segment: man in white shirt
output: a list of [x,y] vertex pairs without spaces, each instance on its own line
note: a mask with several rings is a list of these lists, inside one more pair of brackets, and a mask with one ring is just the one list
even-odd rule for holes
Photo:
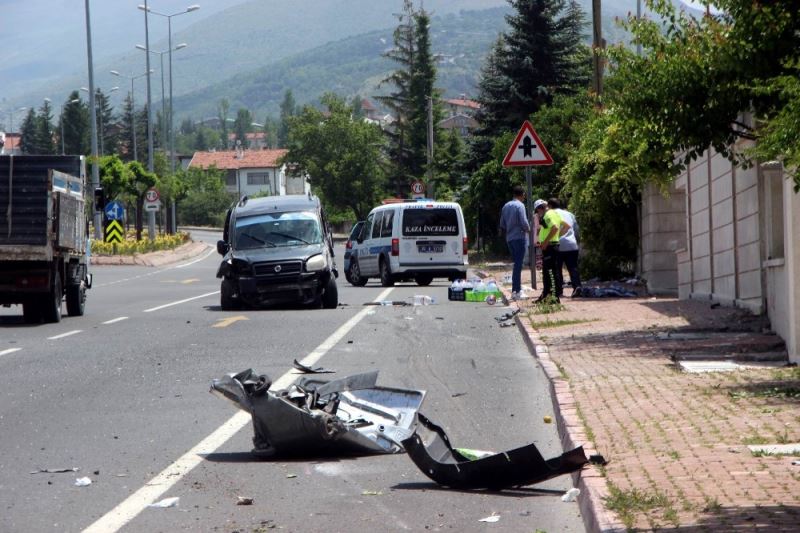
[[556,268],[556,276],[562,279],[562,283],[558,283],[558,287],[563,287],[563,267],[566,266],[570,276],[570,283],[573,289],[573,295],[577,288],[581,286],[580,274],[578,265],[579,251],[579,245],[578,224],[574,214],[562,208],[559,200],[555,198],[548,199],[548,205],[551,209],[555,209],[566,223],[571,227],[560,235],[559,242],[558,262]]

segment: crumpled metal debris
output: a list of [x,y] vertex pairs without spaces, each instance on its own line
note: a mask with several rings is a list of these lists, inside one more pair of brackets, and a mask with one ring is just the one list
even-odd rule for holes
[[223,396],[252,415],[254,432],[254,453],[268,457],[276,454],[331,453],[400,453],[404,451],[400,442],[412,435],[417,412],[425,396],[425,391],[400,389],[376,386],[378,371],[350,376],[338,380],[326,381],[311,377],[302,377],[285,390],[270,390],[271,379],[250,369],[212,381],[211,392]]
[[420,426],[426,430],[427,444],[417,430],[411,437],[401,442],[410,458],[425,475],[441,485],[456,489],[490,489],[494,490],[534,484],[581,469],[588,461],[582,447],[576,448],[546,461],[533,443],[523,447],[474,459],[466,457],[453,448],[443,429],[418,413],[417,417]]
[[303,373],[315,374],[324,373],[335,373],[335,370],[327,369],[323,367],[310,367],[301,363],[296,359],[293,362],[293,367]]
[[502,315],[498,317],[495,317],[495,320],[501,323],[511,319],[515,316],[520,313],[520,308],[515,309],[515,310],[507,312]]

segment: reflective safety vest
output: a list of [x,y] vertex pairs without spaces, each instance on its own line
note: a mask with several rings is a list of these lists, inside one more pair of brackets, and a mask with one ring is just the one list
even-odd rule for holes
[[550,241],[551,244],[559,244],[559,238],[560,226],[562,222],[561,216],[553,209],[548,209],[541,219],[538,238],[540,244],[542,244],[553,226],[557,228]]

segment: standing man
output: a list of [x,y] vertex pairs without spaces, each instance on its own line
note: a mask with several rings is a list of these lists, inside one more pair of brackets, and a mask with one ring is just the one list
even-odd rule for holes
[[521,287],[521,274],[526,246],[526,240],[530,231],[530,227],[525,208],[526,193],[522,186],[517,185],[512,188],[513,199],[504,205],[501,212],[500,229],[501,233],[505,233],[507,244],[513,260],[512,283],[512,300],[520,299]]
[[[548,207],[557,212],[561,217],[564,222],[571,227],[560,236],[559,243],[558,262],[556,268],[556,274],[557,278],[561,278],[560,283],[563,291],[563,267],[565,264],[570,276],[570,283],[573,289],[573,295],[577,288],[581,286],[580,274],[578,266],[579,248],[579,229],[577,221],[573,213],[561,208],[559,200],[555,198],[548,199]],[[562,297],[561,292],[557,296]]]
[[561,277],[557,275],[556,268],[558,260],[559,242],[560,235],[568,230],[569,226],[554,209],[549,209],[546,200],[538,199],[534,204],[534,214],[539,217],[540,225],[538,240],[538,244],[542,251],[543,289],[541,294],[535,302],[537,303],[542,301],[552,294],[560,302],[559,295],[562,291]]

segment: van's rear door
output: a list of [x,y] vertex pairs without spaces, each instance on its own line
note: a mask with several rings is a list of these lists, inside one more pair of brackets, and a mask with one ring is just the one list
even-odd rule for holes
[[459,213],[456,207],[421,203],[417,205],[405,206],[402,210],[400,264],[404,266],[435,266],[463,264],[461,227]]

